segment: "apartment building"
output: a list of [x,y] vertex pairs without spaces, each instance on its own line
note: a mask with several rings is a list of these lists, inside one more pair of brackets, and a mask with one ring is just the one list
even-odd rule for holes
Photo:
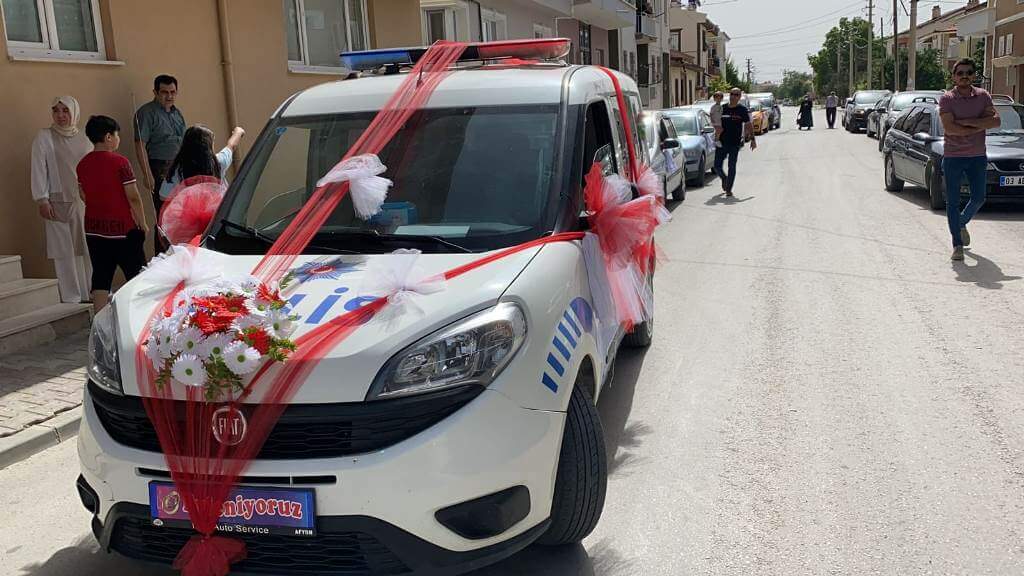
[[[707,98],[711,79],[722,76],[727,55],[727,44],[730,37],[704,13],[692,8],[676,8],[671,11],[670,32],[673,62],[676,69],[672,75],[674,84],[678,80],[682,100],[694,101]],[[694,81],[694,87],[690,88],[690,81]]]
[[1021,69],[1024,62],[1024,4],[1016,0],[996,0],[992,3],[994,10],[991,35],[988,52],[991,58],[991,89],[993,93],[1010,95],[1016,100],[1020,100],[1024,95],[1021,90]]

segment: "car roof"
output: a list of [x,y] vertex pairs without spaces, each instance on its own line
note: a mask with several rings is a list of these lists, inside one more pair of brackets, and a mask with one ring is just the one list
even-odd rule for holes
[[[423,108],[444,108],[469,106],[558,104],[562,101],[564,89],[568,83],[568,104],[584,104],[598,94],[614,94],[614,86],[607,74],[593,66],[534,65],[530,66],[485,66],[452,70],[440,83]],[[403,74],[378,75],[349,80],[341,80],[315,86],[299,93],[280,111],[283,117],[362,112],[376,112],[391,97],[407,76]],[[630,77],[614,71],[625,93],[637,93],[636,84]]]

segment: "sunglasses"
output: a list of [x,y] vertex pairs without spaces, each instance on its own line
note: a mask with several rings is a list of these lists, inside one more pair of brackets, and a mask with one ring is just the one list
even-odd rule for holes
[[961,77],[969,77],[975,75],[975,71],[973,70],[969,70],[971,71],[957,71],[954,76]]

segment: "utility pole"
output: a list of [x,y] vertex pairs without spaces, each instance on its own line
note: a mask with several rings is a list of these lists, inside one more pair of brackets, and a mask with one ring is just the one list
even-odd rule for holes
[[899,34],[898,29],[898,0],[893,0],[893,9],[892,13],[893,21],[893,49],[894,71],[894,81],[893,92],[899,92],[899,56],[898,49],[899,45],[898,38]]
[[868,15],[869,33],[868,37],[867,60],[866,69],[867,67],[867,88],[872,90],[872,69],[873,47],[873,26],[872,22],[873,18],[873,0],[869,0]]
[[746,58],[746,68],[747,82],[749,85],[752,81],[752,74],[751,69],[752,67],[750,58]]
[[855,64],[854,59],[854,42],[853,31],[851,27],[849,41],[849,75],[848,88],[851,95],[854,91],[854,68]]
[[917,28],[917,10],[918,0],[910,0],[911,5],[910,12],[910,24],[908,42],[908,58],[907,91],[915,90],[916,70],[916,50]]

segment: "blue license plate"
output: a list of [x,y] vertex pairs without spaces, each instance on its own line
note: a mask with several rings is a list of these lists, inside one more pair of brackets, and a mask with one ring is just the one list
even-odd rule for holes
[[[221,514],[217,527],[218,531],[225,533],[261,535],[315,536],[315,499],[314,490],[285,488],[238,486],[232,488],[221,507]],[[150,507],[152,522],[155,526],[191,527],[187,508],[176,487],[171,483],[154,481],[149,484]]]

